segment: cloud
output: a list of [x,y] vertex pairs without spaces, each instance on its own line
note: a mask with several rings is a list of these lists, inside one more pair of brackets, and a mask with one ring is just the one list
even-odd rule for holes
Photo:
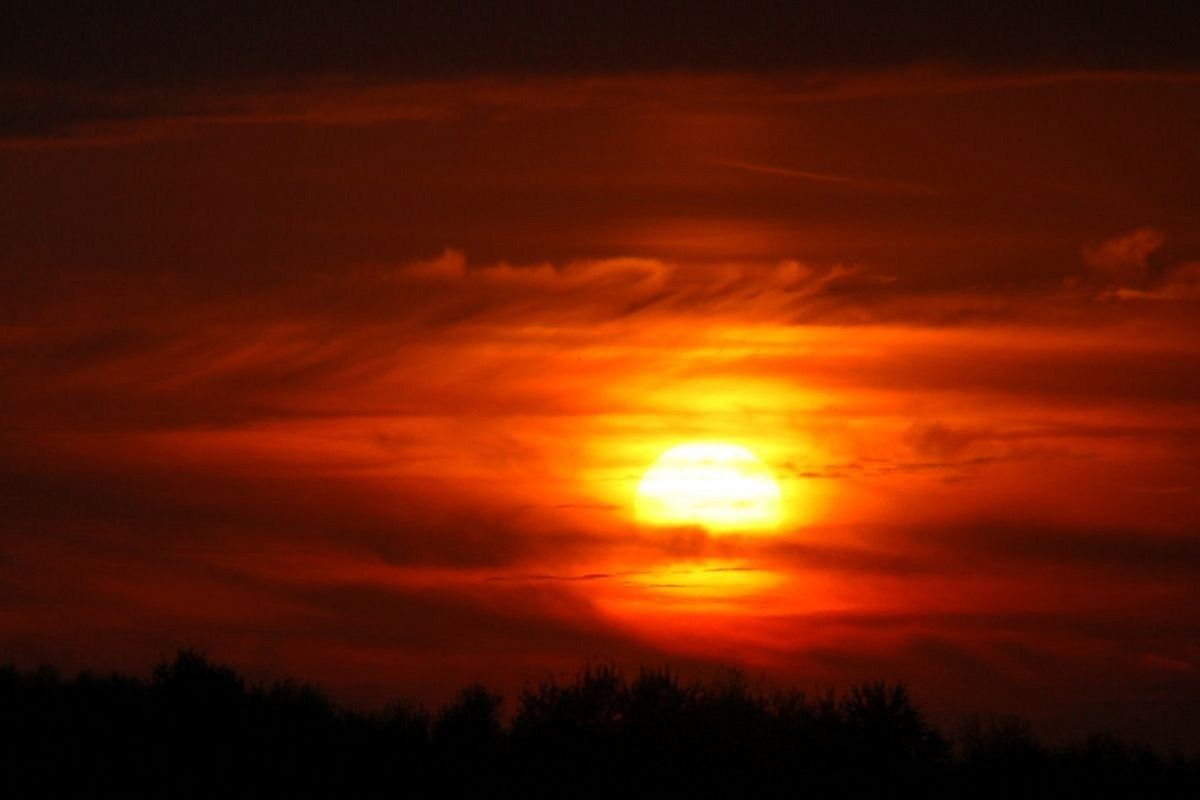
[[829,572],[862,575],[912,576],[937,571],[935,566],[919,558],[893,551],[868,547],[843,546],[805,542],[794,539],[763,547],[760,552],[768,564],[781,565],[806,572],[822,573]]
[[1168,533],[1154,532],[1141,529],[1115,529],[1093,526],[1052,525],[1036,521],[964,522],[947,524],[943,529],[913,530],[907,534],[914,549],[933,547],[924,557],[948,570],[964,569],[984,571],[1019,565],[1054,567],[1069,572],[1084,570],[1101,570],[1110,573],[1108,580],[1153,581],[1194,580],[1200,573],[1200,533],[1189,529]]
[[970,429],[956,428],[937,421],[925,423],[914,423],[910,429],[907,438],[914,450],[921,455],[943,458],[957,455],[979,440],[988,438],[987,432]]
[[1190,301],[1200,298],[1200,263],[1193,260],[1155,263],[1155,255],[1159,254],[1168,239],[1163,232],[1155,228],[1143,227],[1093,246],[1084,247],[1082,251],[1083,261],[1091,269],[1090,282],[1103,288],[1100,298],[1130,301]]
[[[299,287],[253,287],[239,297],[198,298],[167,309],[156,304],[153,289],[122,278],[92,297],[103,316],[77,315],[52,324],[54,301],[21,309],[32,318],[10,328],[0,363],[12,380],[6,402],[36,416],[56,415],[75,426],[169,427],[205,422],[231,424],[308,415],[442,412],[459,404],[505,406],[585,404],[587,396],[557,395],[531,372],[533,361],[501,358],[500,342],[516,351],[558,360],[567,351],[593,351],[592,366],[612,364],[626,347],[653,352],[655,338],[684,324],[698,336],[753,313],[759,324],[805,313],[824,314],[853,298],[859,271],[839,265],[811,266],[795,261],[714,265],[702,270],[649,258],[621,258],[515,265],[506,263],[469,265],[463,252],[447,248],[439,257],[398,265],[363,265],[344,274],[321,275]],[[403,372],[434,361],[440,368],[413,382]],[[508,374],[508,384],[493,391],[488,387],[494,369]]]
[[1160,230],[1148,227],[1143,227],[1091,247],[1085,247],[1082,252],[1085,263],[1104,281],[1121,286],[1137,286],[1147,280],[1150,267],[1149,258],[1160,249],[1167,239]]
[[2,474],[0,522],[6,544],[34,547],[45,536],[82,550],[119,551],[130,557],[165,564],[209,559],[222,553],[245,554],[249,562],[275,552],[312,552],[398,567],[479,569],[563,563],[603,548],[606,538],[514,508],[515,502],[480,492],[465,507],[463,485],[440,485],[435,475],[424,480],[380,479],[354,474],[341,454],[342,475],[330,474],[316,463],[289,465],[285,450],[273,464],[239,465],[235,455],[202,465],[186,446],[172,448],[173,456],[139,454],[112,444],[104,452],[84,455],[60,450],[40,464],[31,458],[10,459]]
[[[544,264],[516,266],[503,263],[466,269],[464,255],[448,249],[440,259],[400,267],[399,276],[435,280],[452,293],[487,296],[489,303],[474,314],[477,320],[506,319],[538,311],[540,318],[553,320],[558,315],[578,319],[581,313],[599,322],[618,322],[628,317],[666,317],[682,314],[711,319],[743,315],[749,305],[764,320],[798,314],[814,300],[859,277],[857,268],[837,264],[818,268],[791,259],[773,263],[732,263],[712,265],[701,271],[655,259],[621,258],[572,262],[559,266]],[[455,320],[468,321],[468,315],[452,315]]]
[[[935,98],[952,107],[955,95],[1009,94],[1032,97],[1049,90],[1068,91],[1081,84],[1117,94],[1131,87],[1160,91],[1197,86],[1200,76],[1196,71],[1079,70],[1056,65],[1035,72],[924,62],[910,66],[882,64],[854,70],[805,67],[756,74],[737,67],[714,71],[619,71],[615,73],[507,75],[502,71],[440,75],[386,75],[369,80],[349,74],[293,73],[286,77],[195,80],[165,89],[157,79],[98,85],[83,76],[0,80],[0,150],[42,151],[87,148],[117,148],[168,140],[190,140],[234,129],[369,129],[375,127],[443,127],[553,113],[574,118],[634,113],[648,125],[660,125],[676,109],[687,115],[700,114],[708,125],[754,112],[786,117],[793,113],[829,113],[838,106],[867,106],[900,98]],[[898,179],[885,175],[789,166],[796,153],[785,150],[762,162],[762,152],[721,149],[704,148],[697,158],[717,169],[777,176],[833,196],[856,193],[915,198],[953,197],[958,191],[940,182],[909,175]],[[646,97],[671,97],[667,108],[645,106]]]
[[851,176],[809,171],[777,166],[734,161],[715,161],[716,165],[728,168],[766,175],[777,176],[839,187],[852,191],[895,193],[902,194],[920,194],[933,192],[929,187],[918,184],[864,179]]
[[18,2],[13,23],[0,40],[0,51],[7,53],[0,80],[33,82],[98,82],[105,85],[166,87],[276,81],[288,76],[352,76],[360,82],[473,74],[519,75],[623,73],[648,70],[861,70],[897,64],[958,62],[973,66],[1019,70],[1033,67],[1130,68],[1195,66],[1193,18],[1173,4],[1144,5],[1099,15],[991,14],[969,6],[914,8],[890,11],[869,3],[844,4],[835,10],[765,1],[737,7],[699,6],[683,17],[672,2],[643,3],[634,8],[587,7],[564,13],[553,4],[534,0],[500,10],[477,0],[448,11],[434,3],[330,9],[326,3],[294,2],[284,18],[264,4],[209,0],[182,8],[143,3],[62,14],[32,2]]
[[1192,301],[1200,299],[1200,262],[1190,261],[1178,264],[1168,269],[1160,280],[1145,288],[1119,287],[1112,293],[1120,300]]

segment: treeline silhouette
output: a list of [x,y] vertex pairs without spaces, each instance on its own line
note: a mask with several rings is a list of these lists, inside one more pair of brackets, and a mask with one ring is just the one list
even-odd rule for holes
[[546,682],[522,691],[505,714],[503,698],[476,684],[436,711],[401,703],[368,715],[337,706],[312,686],[288,682],[251,687],[235,672],[188,650],[157,666],[149,680],[117,674],[64,679],[49,667],[26,673],[9,666],[0,670],[0,789],[6,797],[137,796],[176,797],[596,797],[676,796],[781,797],[1200,797],[1200,759],[1160,754],[1104,734],[1067,747],[1048,747],[1035,740],[1027,724],[1015,719],[977,721],[951,739],[930,724],[912,702],[903,684],[864,683],[841,695],[756,691],[735,673],[711,682],[686,682],[666,671],[644,671],[632,680],[608,665],[587,669],[571,682]]

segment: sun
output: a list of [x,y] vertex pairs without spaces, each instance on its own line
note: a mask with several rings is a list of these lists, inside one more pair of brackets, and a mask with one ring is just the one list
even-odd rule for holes
[[781,517],[781,494],[779,486],[765,464],[745,447],[721,442],[695,442],[675,446],[665,452],[648,468],[638,485],[636,495],[636,513],[639,521],[653,525],[697,525],[713,532],[762,531],[778,527]]

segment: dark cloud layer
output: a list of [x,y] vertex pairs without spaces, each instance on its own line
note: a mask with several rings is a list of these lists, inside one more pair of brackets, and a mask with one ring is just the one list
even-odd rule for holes
[[331,80],[360,83],[486,75],[567,75],[662,71],[754,72],[763,70],[862,71],[920,63],[954,63],[973,70],[1178,69],[1200,65],[1194,44],[1200,36],[1200,23],[1185,3],[1115,3],[1083,10],[1075,4],[895,3],[800,3],[772,0],[744,3],[632,2],[566,5],[551,1],[443,3],[238,2],[219,0],[189,3],[49,3],[20,0],[9,4],[0,37],[0,133],[40,136],[85,122],[115,122],[137,116],[192,114],[231,105],[193,96],[197,90]]
[[1114,3],[1084,11],[1074,4],[1040,3],[995,4],[950,2],[804,4],[772,0],[744,3],[628,2],[570,5],[539,0],[501,4],[474,2],[449,6],[439,3],[232,2],[207,0],[193,3],[60,4],[22,1],[10,6],[0,51],[5,53],[0,74],[11,80],[68,80],[193,86],[198,81],[321,74],[387,78],[444,76],[471,73],[575,73],[664,69],[871,68],[924,60],[951,60],[986,66],[1120,68],[1175,67],[1196,64],[1197,19],[1184,3]]

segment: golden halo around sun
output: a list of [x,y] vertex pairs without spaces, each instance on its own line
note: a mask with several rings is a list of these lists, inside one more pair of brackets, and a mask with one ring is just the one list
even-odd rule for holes
[[636,495],[636,513],[638,520],[649,525],[670,526],[696,525],[713,532],[762,531],[778,527],[781,517],[781,492],[769,469],[751,452],[742,446],[720,442],[695,442],[675,446],[663,453],[645,472],[638,485]]

